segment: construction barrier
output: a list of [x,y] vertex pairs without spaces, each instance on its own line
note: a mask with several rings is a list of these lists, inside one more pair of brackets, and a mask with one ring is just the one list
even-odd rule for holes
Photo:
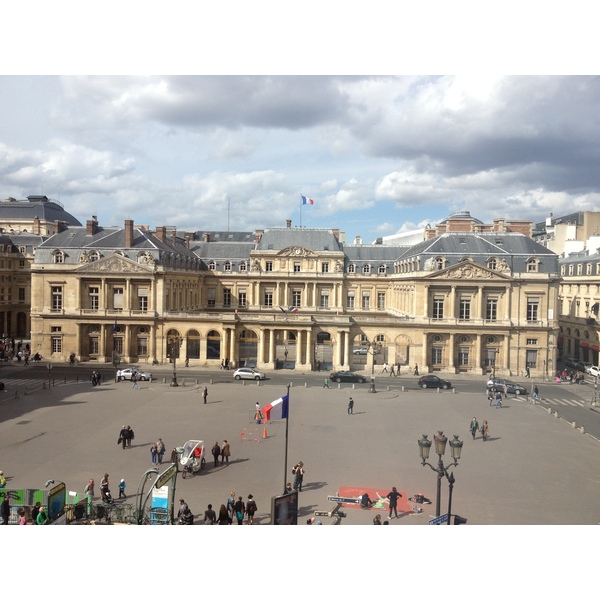
[[249,441],[253,441],[260,442],[260,436],[258,428],[242,428],[240,432],[240,442]]

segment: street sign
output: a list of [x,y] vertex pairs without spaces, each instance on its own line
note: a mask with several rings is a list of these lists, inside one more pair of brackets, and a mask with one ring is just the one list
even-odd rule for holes
[[174,463],[162,473],[163,474],[158,477],[155,483],[155,488],[161,488],[166,483],[174,477],[177,472],[177,465],[178,464]]
[[325,517],[329,516],[329,512],[327,511],[315,511],[314,514],[316,517],[323,516],[321,517]]
[[443,514],[445,515],[440,515],[440,516],[430,520],[428,523],[430,525],[439,525],[448,522],[449,515],[447,514]]
[[327,499],[331,502],[346,503],[355,504],[359,504],[360,502],[360,498],[352,498],[340,497],[328,496]]

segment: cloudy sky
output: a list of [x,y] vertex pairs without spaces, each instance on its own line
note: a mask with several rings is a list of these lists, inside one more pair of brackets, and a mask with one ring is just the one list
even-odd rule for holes
[[[122,224],[126,218],[151,226],[174,225],[181,229],[246,230],[283,225],[290,218],[294,226],[339,228],[349,241],[359,234],[366,241],[440,221],[454,211],[465,210],[487,223],[498,217],[543,220],[550,212],[559,215],[576,210],[594,210],[599,208],[600,110],[600,77],[585,75],[529,75],[499,76],[478,70],[470,75],[304,75],[114,75],[87,74],[85,65],[73,70],[70,65],[64,72],[82,72],[72,76],[20,74],[19,70],[0,76],[0,198],[44,194],[59,201],[82,222],[96,214],[103,225]],[[314,199],[314,205],[301,207],[301,194]],[[28,64],[20,73],[39,71]]]

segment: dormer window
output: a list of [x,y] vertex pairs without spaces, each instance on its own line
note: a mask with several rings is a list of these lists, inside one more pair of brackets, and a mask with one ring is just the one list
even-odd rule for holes
[[208,264],[208,269],[213,271],[216,270],[216,265],[215,261],[210,261]]
[[243,261],[239,265],[239,272],[246,272],[247,270],[247,263]]
[[54,253],[54,262],[55,264],[59,264],[64,263],[64,259],[65,257],[64,252],[59,250]]
[[386,272],[386,266],[382,264],[382,265],[379,266],[378,271],[379,274],[385,274]]
[[231,272],[231,263],[230,261],[226,261],[224,264],[224,271],[227,272]]
[[538,259],[534,258],[532,258],[527,261],[527,272],[536,272],[538,271],[539,263]]
[[363,267],[363,273],[366,274],[370,274],[371,270],[371,265],[369,264],[365,264]]
[[356,268],[354,264],[349,264],[348,267],[348,273],[352,273],[352,274],[356,272]]
[[496,270],[497,268],[497,260],[494,258],[490,258],[492,259],[489,259],[487,264],[488,268],[492,270]]

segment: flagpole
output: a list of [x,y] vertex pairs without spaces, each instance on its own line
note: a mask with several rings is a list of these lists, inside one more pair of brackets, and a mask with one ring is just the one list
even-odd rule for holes
[[290,405],[289,398],[290,388],[290,384],[287,385],[288,409],[286,419],[285,447],[284,472],[283,494],[287,493],[287,476],[288,454],[288,436],[289,414],[289,409]]
[[303,206],[302,195],[301,197],[300,214],[300,220],[299,225],[301,229],[302,226],[302,204]]

